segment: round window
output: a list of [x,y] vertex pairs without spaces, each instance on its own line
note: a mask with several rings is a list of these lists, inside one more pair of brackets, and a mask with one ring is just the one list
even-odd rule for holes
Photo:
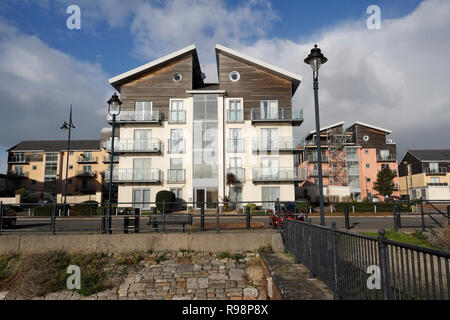
[[236,82],[240,80],[240,76],[239,72],[235,71],[234,71],[230,73],[229,76],[230,80],[234,82]]
[[367,142],[369,141],[369,136],[368,135],[364,135],[363,138],[364,141]]
[[182,80],[182,75],[179,73],[175,73],[172,77],[172,78],[174,82],[178,82]]

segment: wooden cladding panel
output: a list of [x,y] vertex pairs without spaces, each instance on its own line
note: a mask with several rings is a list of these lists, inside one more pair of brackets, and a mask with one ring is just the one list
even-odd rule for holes
[[[172,98],[182,98],[186,97],[186,90],[192,90],[192,78],[193,70],[192,55],[188,55],[167,65],[163,66],[125,84],[121,88],[121,99],[123,103],[122,110],[134,110],[135,101],[152,101],[154,109],[159,109],[164,115],[164,119],[167,119],[169,106],[169,100]],[[182,76],[181,82],[173,82],[172,75],[179,72]]]
[[[381,131],[366,127],[365,126],[357,125],[356,132],[356,144],[365,148],[376,148],[377,152],[380,150],[389,150],[391,154],[396,154],[396,144],[386,144],[386,133]],[[369,141],[364,141],[363,138],[365,135],[369,136]]]
[[[292,86],[291,81],[257,67],[251,64],[229,56],[223,53],[218,53],[219,73],[219,78],[220,88],[227,91],[227,98],[239,97],[244,99],[244,115],[245,119],[250,119],[250,112],[251,108],[259,108],[261,100],[278,100],[279,107],[292,108]],[[240,74],[240,81],[234,82],[229,79],[229,73],[237,70]]]

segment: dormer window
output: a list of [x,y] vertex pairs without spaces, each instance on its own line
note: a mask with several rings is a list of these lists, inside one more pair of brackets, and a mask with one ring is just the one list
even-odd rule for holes
[[182,75],[179,73],[175,73],[174,75],[173,73],[172,80],[175,82],[180,82],[182,79]]
[[240,73],[236,71],[234,71],[230,73],[229,76],[230,80],[234,82],[236,82],[240,80]]

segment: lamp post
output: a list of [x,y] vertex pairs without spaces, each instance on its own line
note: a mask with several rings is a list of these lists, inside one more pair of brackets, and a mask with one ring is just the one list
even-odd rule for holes
[[120,114],[122,101],[119,98],[115,92],[112,97],[107,101],[108,105],[108,113],[112,118],[112,133],[111,142],[110,165],[110,172],[108,204],[108,215],[106,221],[106,229],[108,234],[112,233],[111,232],[111,224],[110,226],[112,211],[112,194],[113,172],[113,167],[114,149],[115,129],[116,117]]
[[409,190],[408,182],[409,174],[408,162],[406,161],[403,162],[403,163],[406,169],[407,175],[405,177],[406,188],[408,199],[410,199]]
[[318,98],[318,72],[321,65],[326,63],[328,60],[321,52],[321,51],[316,44],[308,56],[304,61],[305,63],[310,65],[313,71],[313,83],[315,106],[315,111],[316,133],[317,148],[318,164],[319,188],[320,214],[320,225],[325,226],[324,206],[323,189],[322,162],[320,132],[319,103]]
[[74,128],[75,130],[75,126],[73,125],[72,118],[72,106],[71,104],[70,111],[69,122],[64,122],[60,129],[64,131],[68,131],[68,137],[67,152],[66,165],[65,186],[64,203],[63,208],[64,216],[66,213],[66,203],[67,195],[68,181],[69,161],[70,150],[71,138],[71,129]]

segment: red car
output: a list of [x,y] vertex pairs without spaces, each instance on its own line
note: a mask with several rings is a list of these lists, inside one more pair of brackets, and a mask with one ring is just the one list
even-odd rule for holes
[[8,208],[6,207],[3,213],[2,224],[2,228],[13,228],[16,224],[17,219],[16,216],[16,211],[10,208]]
[[300,208],[298,208],[295,202],[289,202],[285,203],[281,203],[275,206],[275,211],[271,209],[269,210],[270,214],[269,221],[270,225],[274,228],[278,228],[278,211],[279,213],[281,222],[280,227],[284,227],[284,219],[291,220],[305,221],[305,214],[303,214]]

